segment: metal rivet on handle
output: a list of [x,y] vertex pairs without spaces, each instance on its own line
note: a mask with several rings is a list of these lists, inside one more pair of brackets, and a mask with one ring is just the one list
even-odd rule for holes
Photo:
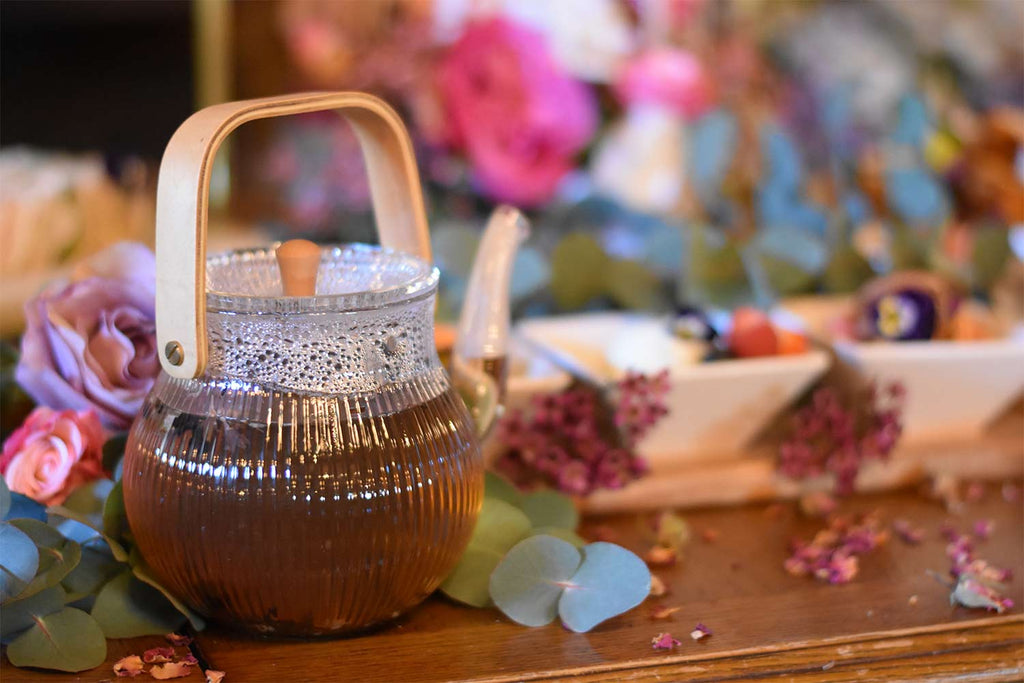
[[166,344],[164,352],[167,359],[173,366],[180,366],[184,360],[184,351],[182,346],[179,342],[171,341]]

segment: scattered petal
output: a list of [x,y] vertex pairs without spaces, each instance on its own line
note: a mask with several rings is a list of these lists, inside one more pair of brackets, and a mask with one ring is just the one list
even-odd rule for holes
[[964,494],[964,501],[970,503],[976,503],[982,501],[986,492],[985,485],[981,482],[974,481],[970,483],[966,488]]
[[667,619],[673,614],[681,609],[681,607],[670,607],[662,605],[654,608],[651,612],[651,619]]
[[180,659],[179,662],[187,664],[191,666],[197,666],[199,662],[195,656],[190,652],[189,652]]
[[113,671],[117,677],[134,677],[143,673],[144,667],[142,658],[137,655],[130,655],[118,660],[113,666]]
[[1021,492],[1021,487],[1014,483],[1010,482],[1005,482],[1001,488],[1001,493],[1005,502],[1012,503],[1020,500]]
[[821,666],[823,671],[827,671],[832,669],[835,665],[835,661],[831,661]]
[[691,631],[690,635],[693,640],[698,641],[704,638],[712,635],[711,630],[706,627],[703,623],[698,623],[695,627],[693,631]]
[[205,670],[206,679],[206,683],[221,683],[225,676],[226,675],[224,671],[213,670]]
[[818,579],[833,584],[849,583],[857,574],[859,569],[858,556],[873,550],[887,540],[886,532],[880,531],[878,519],[873,515],[868,515],[856,520],[850,518],[837,516],[830,518],[827,528],[820,530],[810,542],[796,540],[792,545],[792,554],[784,562],[784,569],[793,576],[813,576]]
[[960,481],[955,476],[945,473],[936,476],[932,481],[931,492],[932,497],[941,500],[946,508],[948,512],[957,512],[962,508],[963,504],[960,489]]
[[165,638],[172,646],[181,647],[189,645],[193,640],[190,636],[173,633],[165,634]]
[[975,523],[972,530],[973,535],[979,540],[984,541],[988,540],[991,536],[995,526],[994,521],[990,519],[980,520]]
[[671,649],[682,644],[680,640],[673,638],[671,634],[666,632],[667,633],[660,633],[653,638],[652,639],[652,645],[653,649]]
[[191,665],[181,662],[168,662],[155,665],[150,669],[149,673],[154,679],[163,680],[186,677],[190,675],[192,671]]
[[807,494],[800,498],[799,505],[801,512],[808,517],[825,517],[833,513],[836,509],[838,504],[834,498],[826,492],[822,491],[819,491]]
[[656,575],[652,574],[651,579],[650,595],[656,597],[660,597],[665,595],[669,592],[667,587],[661,578]]
[[701,537],[702,541],[706,543],[711,544],[715,543],[719,539],[720,533],[715,529],[711,528],[707,528],[701,531]]
[[644,556],[643,558],[648,565],[653,566],[662,567],[674,565],[678,558],[678,549],[657,545],[651,548]]
[[145,651],[142,658],[145,663],[150,664],[170,662],[174,659],[175,653],[173,647],[157,647]]
[[892,530],[901,541],[908,545],[919,545],[924,539],[925,535],[922,529],[913,527],[910,522],[904,519],[898,519],[893,521],[892,525]]
[[654,523],[657,540],[657,544],[677,551],[690,541],[690,528],[684,518],[670,511],[660,513]]
[[908,604],[912,606],[918,605],[917,604],[919,599],[917,595],[915,594],[916,595],[911,595],[908,599]]

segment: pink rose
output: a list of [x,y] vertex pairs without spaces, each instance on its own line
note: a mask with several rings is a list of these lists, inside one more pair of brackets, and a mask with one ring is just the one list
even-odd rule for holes
[[539,32],[499,17],[470,22],[443,60],[438,76],[440,93],[448,120],[449,144],[466,152],[481,190],[494,199],[524,206],[535,206],[551,199],[564,176],[573,168],[574,157],[587,145],[597,126],[597,108],[592,92],[583,84],[566,76],[556,65]]
[[619,99],[626,105],[645,104],[654,104],[666,107],[675,113],[690,120],[697,118],[711,107],[714,99],[713,86],[702,65],[694,55],[683,50],[668,48],[656,48],[639,55],[628,64],[615,83],[614,89]]
[[8,437],[0,455],[0,471],[10,490],[23,494],[45,505],[60,505],[74,489],[84,483],[105,476],[102,467],[102,446],[104,442],[104,433],[96,413],[90,410],[77,412],[70,410],[58,412],[46,407],[38,407],[28,416],[23,424]]
[[94,258],[83,272],[88,278],[48,290],[25,304],[27,328],[22,338],[20,359],[16,371],[16,380],[37,403],[56,409],[84,410],[94,408],[104,425],[113,429],[126,429],[138,411],[159,370],[155,338],[154,263],[152,253],[141,245],[116,245],[112,250]]

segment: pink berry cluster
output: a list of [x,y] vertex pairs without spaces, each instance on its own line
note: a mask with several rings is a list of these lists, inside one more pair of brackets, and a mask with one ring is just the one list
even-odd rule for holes
[[534,396],[527,410],[513,410],[499,424],[499,437],[507,448],[495,467],[520,487],[548,485],[570,494],[585,495],[599,488],[619,488],[646,472],[646,463],[634,452],[635,444],[668,412],[664,400],[669,388],[667,371],[651,376],[630,372],[609,391],[607,397],[587,387],[575,386],[561,392]]
[[870,460],[886,460],[897,442],[902,432],[901,417],[905,391],[900,383],[892,383],[881,393],[873,383],[853,399],[850,405],[845,405],[834,388],[824,387],[816,391],[809,402],[794,414],[790,433],[779,449],[779,471],[791,479],[802,479],[829,474],[835,476],[835,492],[842,495],[852,493],[857,475],[863,464]]
[[[981,559],[977,559],[974,554],[974,542],[967,534],[960,534],[950,526],[945,526],[942,532],[947,541],[946,554],[950,561],[950,574],[956,582],[951,597],[951,602],[956,602],[968,607],[983,607],[1000,613],[1014,606],[1013,600],[1002,595],[1003,585],[1013,578],[1011,569],[998,568]],[[986,540],[991,532],[990,523],[982,523],[975,526],[975,537],[979,540]]]
[[853,579],[859,571],[859,556],[871,551],[886,541],[889,535],[880,529],[878,518],[872,514],[857,518],[835,516],[830,519],[827,527],[818,532],[810,542],[797,539],[791,543],[792,555],[783,562],[787,572],[796,576],[811,576],[831,584],[846,583]]

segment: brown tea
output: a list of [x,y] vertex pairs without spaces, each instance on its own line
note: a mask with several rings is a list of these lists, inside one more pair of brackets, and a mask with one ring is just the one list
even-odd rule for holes
[[[136,544],[160,580],[195,609],[229,626],[282,635],[320,635],[356,630],[393,617],[434,591],[462,554],[481,504],[483,467],[471,419],[455,390],[449,389],[416,403],[421,386],[395,393],[407,406],[392,411],[387,393],[367,398],[315,396],[262,390],[248,386],[205,390],[190,396],[182,384],[169,381],[152,393],[131,432],[123,473],[125,503]],[[203,414],[204,399],[229,408],[238,402],[267,401],[266,423],[233,417],[230,408]],[[245,405],[234,412],[239,415],[262,412]],[[176,411],[170,405],[188,405],[192,412]]]

